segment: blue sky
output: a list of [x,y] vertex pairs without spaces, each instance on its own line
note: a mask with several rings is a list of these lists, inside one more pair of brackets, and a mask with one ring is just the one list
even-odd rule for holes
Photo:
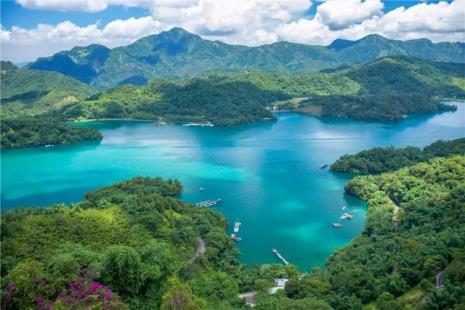
[[1,31],[2,59],[7,59],[17,62],[28,61],[79,45],[99,43],[112,47],[128,44],[143,36],[156,33],[178,26],[209,39],[220,40],[228,43],[250,45],[260,45],[284,40],[294,42],[326,45],[338,38],[351,39],[358,39],[368,34],[377,33],[393,39],[412,39],[425,37],[435,41],[465,41],[465,0],[437,1],[340,0],[168,0],[1,0]]

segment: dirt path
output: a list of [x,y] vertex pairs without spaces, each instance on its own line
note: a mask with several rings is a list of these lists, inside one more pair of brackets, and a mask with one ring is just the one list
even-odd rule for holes
[[438,288],[439,289],[444,288],[442,272],[443,271],[439,271],[436,275],[436,288]]
[[198,257],[203,255],[206,251],[206,244],[205,240],[204,240],[200,237],[197,238],[198,243],[195,254],[189,259],[189,263],[191,263]]
[[204,254],[206,250],[206,242],[200,237],[197,238],[198,242],[198,245],[196,250],[195,257],[196,257],[200,256]]
[[399,230],[399,218],[398,216],[400,208],[389,196],[389,198],[393,207],[393,213],[392,220],[393,224],[397,230],[398,228]]

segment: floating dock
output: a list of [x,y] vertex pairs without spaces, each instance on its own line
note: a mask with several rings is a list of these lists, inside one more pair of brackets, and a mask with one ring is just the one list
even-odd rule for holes
[[286,266],[289,265],[289,262],[283,257],[281,253],[279,253],[277,249],[273,248],[272,251]]
[[218,198],[220,199],[212,200],[207,200],[196,203],[195,202],[195,206],[205,207],[209,207],[214,206],[222,202],[222,199]]

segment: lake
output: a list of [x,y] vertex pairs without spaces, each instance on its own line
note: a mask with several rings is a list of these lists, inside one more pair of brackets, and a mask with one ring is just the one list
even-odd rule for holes
[[[243,240],[238,243],[242,259],[246,264],[279,263],[270,248],[277,248],[290,262],[299,266],[304,271],[321,264],[337,248],[344,246],[362,230],[366,211],[366,203],[344,194],[343,188],[350,176],[332,173],[320,166],[334,162],[343,153],[353,153],[376,146],[424,146],[439,139],[452,139],[465,136],[465,105],[460,104],[457,112],[413,117],[394,123],[365,122],[327,118],[317,118],[291,113],[278,113],[279,120],[251,124],[228,128],[205,128],[170,125],[156,128],[152,123],[123,121],[91,122],[84,124],[99,128],[105,137],[100,143],[85,143],[67,146],[2,151],[1,172],[1,201],[3,209],[27,205],[44,205],[61,202],[71,203],[81,200],[85,193],[102,186],[135,176],[160,176],[164,178],[176,178],[182,181],[184,186],[183,200],[194,202],[210,199],[223,198],[223,203],[216,207],[233,223],[237,219],[243,223],[239,235]],[[352,221],[343,221],[343,227],[335,230],[331,226],[345,212],[354,213]]]

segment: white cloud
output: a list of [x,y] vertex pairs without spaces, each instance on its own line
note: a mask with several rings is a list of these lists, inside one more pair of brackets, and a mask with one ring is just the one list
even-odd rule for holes
[[103,28],[99,28],[97,24],[93,24],[85,27],[80,27],[68,21],[63,22],[55,26],[50,25],[40,24],[34,29],[29,30],[14,26],[9,32],[2,28],[0,34],[0,40],[2,47],[2,59],[6,59],[19,62],[31,60],[39,57],[48,56],[58,51],[68,49],[78,45],[82,46],[97,43],[112,47],[129,44],[143,36],[158,33],[162,30],[160,22],[156,21],[151,17],[131,18],[124,20],[115,20],[109,23]]
[[328,0],[317,7],[317,19],[321,19],[322,23],[327,25],[332,29],[342,29],[352,25],[360,23],[374,16],[379,16],[382,14],[383,4],[380,0],[367,0],[363,1],[357,0]]
[[[112,47],[128,44],[143,36],[157,33],[175,26],[182,27],[207,39],[215,39],[234,44],[257,45],[283,40],[302,43],[327,45],[337,38],[356,39],[375,33],[394,39],[428,38],[434,41],[465,41],[465,0],[455,0],[450,3],[446,2],[417,4],[408,8],[401,7],[386,13],[382,12],[383,4],[378,0],[330,0],[318,5],[315,16],[310,16],[306,13],[312,4],[310,0],[142,0],[124,0],[124,6],[141,6],[150,9],[151,16],[113,21],[104,26],[96,24],[80,27],[68,21],[55,25],[39,24],[35,29],[27,29],[16,27],[9,29],[0,28],[0,42],[2,42],[2,57],[16,61],[32,60],[39,56],[46,56],[63,49],[69,49],[76,45],[99,43]],[[123,0],[67,0],[16,0],[26,6],[33,8],[94,11],[113,5],[123,4]]]
[[136,6],[142,6],[148,2],[143,0],[140,1],[136,0],[15,0],[24,7],[32,9],[54,10],[63,11],[73,11],[96,12],[102,11],[112,5],[122,5],[127,7]]

